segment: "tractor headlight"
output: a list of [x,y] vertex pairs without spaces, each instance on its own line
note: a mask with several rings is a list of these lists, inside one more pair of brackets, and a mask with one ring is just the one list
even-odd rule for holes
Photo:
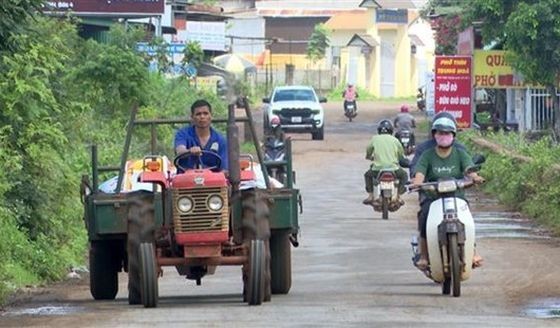
[[187,213],[191,211],[193,209],[194,205],[193,200],[189,197],[182,197],[178,199],[177,203],[177,207],[179,211],[183,213]]
[[221,196],[219,195],[213,195],[209,197],[208,196],[207,204],[208,208],[213,211],[219,211],[223,208],[224,204],[224,202]]

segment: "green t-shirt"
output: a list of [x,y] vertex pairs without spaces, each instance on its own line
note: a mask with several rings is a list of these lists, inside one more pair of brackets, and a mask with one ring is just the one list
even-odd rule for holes
[[391,169],[398,169],[399,167],[398,163],[399,159],[404,156],[404,151],[402,146],[398,139],[389,134],[382,134],[373,136],[366,150],[366,159],[372,160],[371,168],[372,170]]
[[[422,173],[425,177],[425,182],[433,182],[437,181],[441,178],[449,178],[462,179],[465,175],[465,171],[474,165],[470,156],[466,151],[453,147],[448,157],[443,158],[438,155],[435,147],[425,151],[421,156],[416,167],[416,172]],[[437,197],[436,193],[428,192],[427,194],[429,198],[433,199]],[[464,191],[462,190],[455,193],[459,197],[464,198]]]

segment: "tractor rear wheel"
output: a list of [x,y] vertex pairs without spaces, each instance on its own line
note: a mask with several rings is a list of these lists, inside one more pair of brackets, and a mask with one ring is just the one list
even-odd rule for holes
[[141,295],[143,305],[147,308],[157,307],[158,299],[158,270],[154,246],[154,243],[141,243],[139,251],[141,271],[140,277],[141,285]]
[[291,256],[291,245],[289,239],[289,232],[283,231],[272,233],[270,241],[271,265],[271,286],[272,294],[287,294],[291,287],[292,279]]
[[[272,292],[271,291],[270,251],[269,242],[270,236],[269,213],[269,202],[263,192],[253,189],[242,192],[242,226],[243,242],[249,251],[249,260],[243,266],[243,271],[244,301],[249,303],[249,305],[257,305],[264,301],[270,301]],[[263,273],[263,291],[262,300],[251,299],[251,295],[259,296],[252,291],[250,275],[253,268],[251,264],[252,259],[253,241],[263,241],[262,251],[264,258],[263,260],[264,264],[262,267]]]
[[111,300],[115,299],[118,289],[118,277],[120,254],[121,253],[116,251],[116,243],[113,241],[91,241],[89,250],[90,280],[90,290],[91,294],[95,300]]
[[128,232],[127,245],[128,267],[128,298],[129,304],[142,304],[141,289],[141,282],[140,277],[141,269],[139,252],[141,243],[145,242],[150,243],[154,242],[155,221],[154,214],[154,197],[152,193],[141,191],[129,195],[130,199],[128,213]]

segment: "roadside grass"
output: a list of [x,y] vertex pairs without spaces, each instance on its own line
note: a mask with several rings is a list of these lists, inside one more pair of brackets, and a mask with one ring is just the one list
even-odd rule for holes
[[[560,147],[547,136],[535,141],[528,141],[524,134],[511,133],[507,134],[501,133],[488,133],[483,136],[477,131],[467,131],[459,134],[459,139],[469,147],[471,153],[483,153],[486,157],[486,161],[483,165],[480,174],[488,180],[483,187],[485,191],[495,196],[504,204],[533,218],[539,223],[549,229],[556,235],[560,235],[560,186],[560,169],[557,165],[560,161]],[[475,144],[474,138],[481,138],[501,146],[506,151],[499,153],[494,152]],[[527,161],[512,157],[511,152],[532,159]]]

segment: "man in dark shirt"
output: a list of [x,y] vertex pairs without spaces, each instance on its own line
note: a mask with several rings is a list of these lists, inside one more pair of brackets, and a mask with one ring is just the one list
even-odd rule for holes
[[[433,136],[428,140],[423,142],[416,147],[414,155],[409,167],[410,177],[413,178],[415,173],[415,167],[422,153],[429,149],[433,149],[437,144]],[[440,112],[434,116],[433,121],[434,121],[441,117],[447,117],[455,122],[455,118],[451,113],[447,112]],[[466,150],[466,147],[461,143],[455,140],[454,139],[453,146],[462,150]]]

